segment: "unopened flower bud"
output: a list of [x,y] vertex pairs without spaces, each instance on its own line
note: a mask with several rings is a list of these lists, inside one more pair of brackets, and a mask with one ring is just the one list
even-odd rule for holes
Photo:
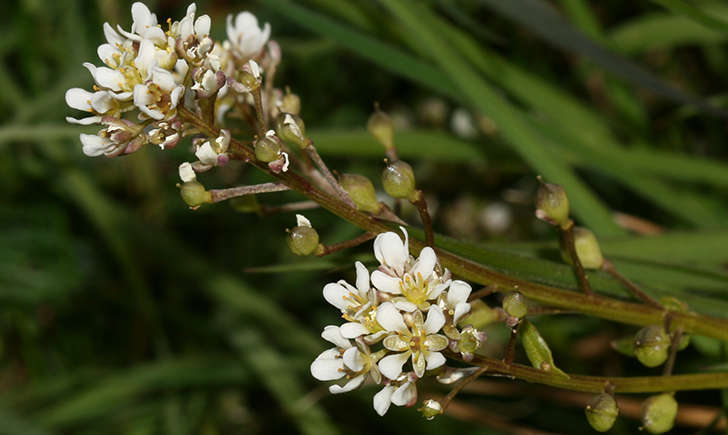
[[432,420],[439,415],[443,413],[442,405],[437,401],[433,399],[428,399],[423,401],[423,406],[417,410],[422,413],[424,418],[428,420]]
[[389,116],[385,112],[381,111],[378,108],[370,117],[367,124],[368,131],[374,136],[376,140],[389,149],[394,147],[394,131],[393,124]]
[[[585,269],[598,269],[602,267],[604,260],[599,244],[594,234],[588,229],[576,226],[573,230],[575,250],[580,261]],[[572,264],[571,259],[566,247],[562,247],[562,257],[567,264]]]
[[520,318],[524,317],[527,313],[528,307],[525,298],[521,293],[517,292],[511,292],[504,297],[502,304],[504,310],[508,315],[516,318]]
[[618,407],[614,397],[606,393],[600,393],[592,398],[587,404],[585,408],[585,414],[589,423],[593,429],[599,432],[606,432],[613,426],[619,413]]
[[651,396],[644,401],[641,408],[641,419],[643,428],[652,434],[661,434],[666,432],[673,428],[678,409],[678,405],[672,394],[664,393],[659,395]]
[[634,337],[634,353],[638,360],[644,365],[648,367],[655,367],[664,363],[668,357],[668,352],[670,344],[670,340],[664,329],[660,326],[653,325],[640,329]]
[[294,143],[298,145],[302,148],[305,148],[308,144],[305,135],[305,125],[302,119],[297,115],[283,112],[279,114],[276,120],[276,132],[279,138],[285,141]]
[[287,92],[281,101],[280,111],[287,113],[295,115],[299,115],[301,108],[301,101],[299,96],[293,93]]
[[203,185],[197,181],[189,181],[184,183],[180,187],[180,193],[182,198],[189,207],[194,209],[205,203],[210,203],[212,200],[210,192],[206,191]]
[[458,341],[458,351],[464,353],[469,354],[473,354],[480,346],[484,337],[482,333],[471,326],[466,326],[460,333],[460,338]]
[[242,88],[236,86],[236,90],[241,91],[248,92],[252,92],[259,88],[260,83],[255,77],[252,73],[245,71],[241,71],[238,75],[238,81],[242,86]]
[[565,190],[561,185],[542,182],[537,192],[536,199],[536,217],[549,223],[563,227],[567,226],[569,222],[569,202]]
[[415,193],[415,179],[413,171],[410,165],[403,161],[399,160],[388,165],[382,172],[382,184],[385,191],[393,198],[402,198],[411,199]]
[[339,180],[341,185],[360,210],[371,213],[378,213],[381,207],[379,202],[376,197],[374,186],[368,178],[358,174],[343,174]]
[[297,226],[293,228],[288,232],[287,243],[290,250],[296,255],[300,255],[305,256],[310,255],[315,252],[319,245],[319,236],[316,230],[311,225],[307,218],[301,215],[296,215],[297,219]]
[[276,160],[280,158],[281,146],[280,140],[275,134],[273,130],[269,130],[264,137],[257,140],[254,145],[256,158],[261,161],[268,163]]

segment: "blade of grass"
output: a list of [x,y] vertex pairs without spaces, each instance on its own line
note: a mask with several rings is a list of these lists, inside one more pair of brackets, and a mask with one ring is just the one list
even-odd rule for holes
[[728,32],[728,22],[718,17],[711,15],[696,7],[682,0],[650,0],[662,6],[676,14],[688,17],[706,27],[723,32]]

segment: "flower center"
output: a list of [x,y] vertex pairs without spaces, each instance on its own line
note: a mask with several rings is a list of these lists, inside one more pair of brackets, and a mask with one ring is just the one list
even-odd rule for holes
[[409,301],[419,306],[423,304],[428,300],[430,292],[429,281],[423,279],[421,274],[417,272],[417,275],[406,274],[400,282],[400,289],[402,293],[407,299]]

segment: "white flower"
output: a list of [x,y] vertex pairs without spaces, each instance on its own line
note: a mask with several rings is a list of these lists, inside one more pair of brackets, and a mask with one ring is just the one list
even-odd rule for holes
[[373,397],[373,406],[376,412],[381,416],[385,415],[392,403],[398,406],[411,406],[417,401],[417,391],[415,383],[417,379],[416,375],[411,373],[401,375],[397,382],[393,382],[388,384]]
[[436,271],[437,258],[433,249],[429,247],[423,248],[416,262],[409,254],[408,245],[408,236],[405,229],[401,228],[405,237],[404,243],[397,234],[392,232],[383,233],[377,236],[374,243],[375,256],[380,263],[380,267],[371,274],[372,283],[379,291],[403,296],[393,299],[399,309],[409,312],[413,312],[416,308],[425,309],[430,305],[427,301],[435,299],[448,287],[449,283],[447,270],[441,277]]
[[225,130],[221,130],[221,135],[212,141],[206,141],[196,149],[195,155],[202,164],[209,166],[216,166],[223,163],[227,160],[227,156],[226,152],[228,148],[231,138],[229,130]]
[[96,135],[84,134],[80,134],[80,140],[83,146],[83,150],[84,154],[90,157],[94,157],[111,153],[115,150],[116,146],[112,141],[104,137]]
[[121,34],[130,39],[136,41],[140,41],[143,39],[147,39],[157,43],[163,43],[166,39],[164,32],[158,25],[156,15],[151,12],[146,5],[140,2],[136,2],[132,5],[131,10],[133,21],[131,28],[131,32],[126,32],[119,25],[117,28]]
[[460,280],[453,280],[451,283],[447,292],[441,295],[438,301],[438,305],[452,318],[452,324],[457,326],[457,322],[470,311],[471,306],[467,301],[473,288],[467,283]]
[[191,164],[189,162],[185,162],[179,165],[179,175],[181,180],[186,183],[192,181],[196,180],[196,175],[193,169]]
[[310,369],[312,376],[321,381],[328,381],[337,380],[346,377],[348,381],[343,385],[331,385],[328,390],[333,394],[348,392],[358,387],[369,377],[376,383],[381,382],[381,376],[377,368],[376,363],[383,353],[371,354],[367,345],[360,341],[356,341],[356,346],[352,346],[351,342],[342,336],[340,328],[336,326],[330,325],[325,327],[321,335],[325,339],[335,345],[335,347],[325,350],[312,362]]
[[235,18],[234,25],[232,15],[228,15],[227,20],[227,35],[232,49],[241,59],[248,59],[254,57],[260,53],[268,40],[270,35],[271,29],[269,24],[265,23],[263,29],[260,28],[257,18],[249,12],[245,11],[238,14]]
[[397,379],[402,372],[402,368],[411,355],[413,370],[418,377],[422,377],[426,369],[431,370],[442,366],[445,362],[445,358],[440,351],[446,348],[448,344],[448,339],[438,333],[447,321],[439,306],[433,305],[429,308],[427,318],[423,323],[422,312],[418,310],[413,313],[412,327],[408,327],[400,311],[390,302],[385,302],[378,307],[376,318],[378,323],[391,334],[384,338],[383,344],[386,349],[399,353],[386,356],[379,363],[379,368],[382,374],[390,379]]
[[376,295],[370,286],[369,273],[366,268],[361,262],[357,261],[355,265],[356,271],[356,283],[355,287],[343,280],[327,284],[323,290],[324,299],[342,312],[342,317],[349,322],[342,325],[341,329],[344,336],[348,338],[354,338],[364,335],[370,335],[367,341],[374,341],[381,336],[382,329],[376,321]]

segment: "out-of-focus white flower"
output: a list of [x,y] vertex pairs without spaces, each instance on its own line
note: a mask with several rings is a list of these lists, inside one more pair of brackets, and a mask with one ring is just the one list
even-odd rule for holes
[[386,349],[399,353],[386,356],[379,363],[379,368],[382,374],[390,379],[397,379],[402,372],[403,365],[411,357],[415,374],[419,377],[423,376],[426,369],[432,370],[441,366],[445,363],[445,358],[440,351],[446,348],[448,344],[448,340],[445,336],[438,334],[446,322],[445,316],[439,306],[433,305],[428,309],[427,319],[423,322],[421,311],[414,311],[412,324],[409,328],[400,312],[392,302],[386,302],[377,307],[377,322],[391,334],[384,338],[383,344]]
[[409,254],[408,245],[408,236],[406,230],[402,228],[405,238],[404,243],[397,234],[392,232],[383,233],[377,236],[374,243],[375,256],[380,263],[380,267],[371,274],[372,283],[379,291],[402,296],[396,297],[394,301],[398,308],[411,313],[417,308],[426,310],[430,300],[436,299],[449,285],[448,270],[441,275],[436,272],[437,258],[433,249],[429,247],[422,248],[419,258],[415,261]]
[[453,111],[450,123],[452,131],[458,136],[467,139],[472,139],[476,137],[478,133],[472,116],[465,108],[458,108]]
[[237,14],[233,22],[233,16],[228,14],[227,21],[227,34],[231,49],[240,58],[244,60],[254,57],[261,53],[270,36],[271,29],[269,23],[265,23],[262,30],[260,27],[257,18],[251,13],[245,11]]

